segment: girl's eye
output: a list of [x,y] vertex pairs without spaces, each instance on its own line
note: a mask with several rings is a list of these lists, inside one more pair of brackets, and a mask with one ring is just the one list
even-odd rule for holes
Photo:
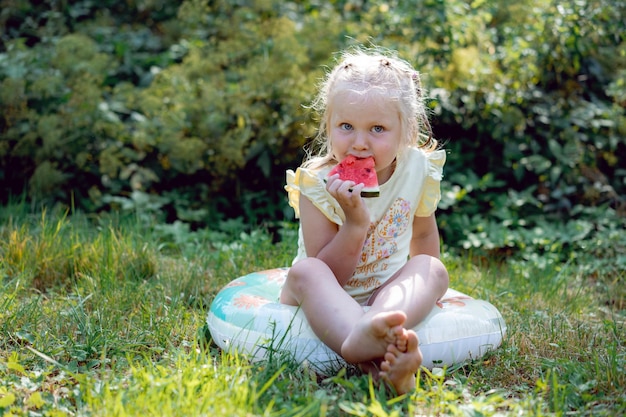
[[384,131],[384,127],[379,125],[372,127],[372,131],[376,133],[382,133]]
[[352,130],[352,125],[348,123],[341,123],[340,128],[344,130]]

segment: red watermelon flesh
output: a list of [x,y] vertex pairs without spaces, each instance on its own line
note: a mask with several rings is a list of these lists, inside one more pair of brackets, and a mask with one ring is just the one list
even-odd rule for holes
[[358,158],[350,154],[332,169],[328,175],[330,176],[338,173],[341,180],[350,180],[358,184],[363,183],[365,186],[361,192],[361,197],[378,197],[380,193],[377,175],[375,169],[375,162],[373,157],[363,158]]

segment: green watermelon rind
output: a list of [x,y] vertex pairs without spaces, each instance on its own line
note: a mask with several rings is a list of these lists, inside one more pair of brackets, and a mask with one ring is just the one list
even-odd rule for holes
[[380,195],[380,191],[378,190],[367,190],[365,189],[361,191],[361,197],[366,198],[370,198],[379,197]]

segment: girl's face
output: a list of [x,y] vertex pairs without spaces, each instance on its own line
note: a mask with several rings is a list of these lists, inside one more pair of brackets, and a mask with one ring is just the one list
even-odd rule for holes
[[379,183],[383,184],[390,178],[393,171],[393,163],[400,149],[402,142],[402,133],[400,115],[396,103],[377,94],[367,94],[363,95],[348,91],[343,91],[338,93],[333,97],[327,127],[332,152],[336,159],[340,161],[348,155],[352,154],[357,157],[374,157],[376,170]]

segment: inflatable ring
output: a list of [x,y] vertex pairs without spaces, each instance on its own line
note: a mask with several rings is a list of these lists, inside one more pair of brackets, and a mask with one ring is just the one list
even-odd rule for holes
[[[288,267],[256,272],[237,278],[222,289],[212,302],[207,318],[207,324],[213,340],[220,348],[249,355],[254,360],[260,360],[278,352],[287,352],[299,363],[307,363],[320,373],[329,375],[346,365],[343,359],[319,340],[310,327],[302,311],[297,307],[282,304],[278,301],[281,288],[286,278]],[[458,291],[450,289],[422,323],[415,327],[423,356],[423,366],[428,368],[449,366],[482,357],[487,352],[499,346],[506,331],[506,325],[499,311],[490,303],[472,298]]]

